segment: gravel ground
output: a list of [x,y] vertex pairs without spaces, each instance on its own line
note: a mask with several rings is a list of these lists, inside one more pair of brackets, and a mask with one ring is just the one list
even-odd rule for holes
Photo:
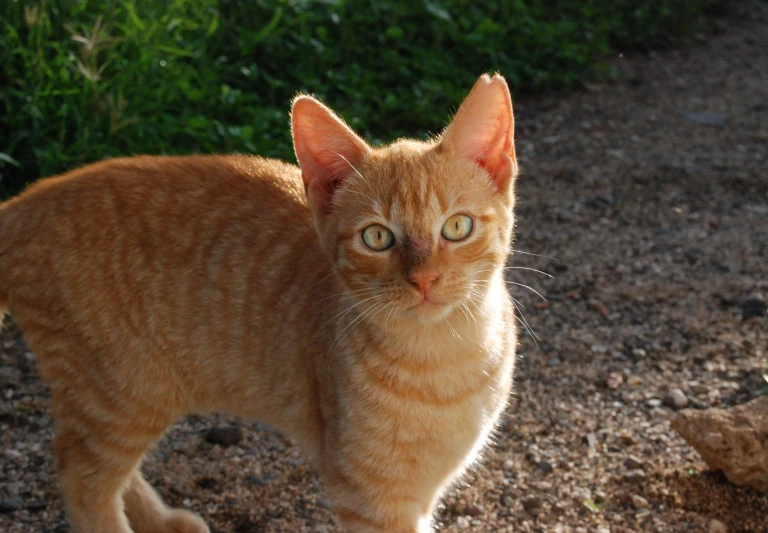
[[[511,287],[539,341],[523,336],[515,395],[486,459],[445,501],[438,518],[442,531],[609,532],[655,531],[768,532],[768,496],[729,484],[721,474],[708,472],[698,456],[670,427],[669,419],[683,403],[695,408],[737,405],[768,389],[761,374],[768,374],[768,318],[746,318],[768,295],[768,18],[764,10],[729,22],[727,31],[707,35],[679,50],[632,55],[618,61],[620,80],[565,95],[545,95],[517,100],[518,148],[524,172],[519,182],[518,250],[510,264],[544,270],[556,276],[551,280],[529,271],[512,270],[511,280],[531,286],[547,297],[546,303],[520,286]],[[171,504],[194,508],[220,532],[289,532],[331,533],[340,531],[317,477],[295,446],[265,426],[219,417],[191,417],[176,425],[145,461],[145,474]],[[67,532],[49,450],[52,436],[48,392],[36,375],[34,359],[13,327],[0,337],[0,532]],[[231,423],[236,430],[209,431]]]

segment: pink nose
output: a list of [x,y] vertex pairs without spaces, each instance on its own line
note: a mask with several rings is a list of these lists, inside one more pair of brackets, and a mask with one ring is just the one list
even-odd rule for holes
[[430,272],[423,272],[421,273],[411,274],[408,279],[412,285],[426,296],[428,295],[438,278],[437,274]]

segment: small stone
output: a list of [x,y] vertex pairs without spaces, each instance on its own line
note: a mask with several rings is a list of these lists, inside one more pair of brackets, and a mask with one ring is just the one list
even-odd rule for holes
[[599,490],[596,490],[593,495],[593,500],[596,504],[600,504],[605,502],[606,500],[606,495],[603,491]]
[[625,430],[619,434],[619,439],[622,444],[626,446],[631,446],[636,444],[636,440],[630,432]]
[[4,451],[4,455],[9,459],[18,461],[22,459],[23,458],[23,454],[16,450],[12,449],[8,449]]
[[682,390],[678,389],[672,389],[669,393],[664,399],[664,404],[677,410],[682,409],[688,406],[689,402],[688,398]]
[[531,512],[541,507],[542,503],[538,497],[534,496],[530,496],[523,500],[522,503],[523,506],[526,511]]
[[265,486],[269,484],[269,481],[259,476],[256,476],[252,474],[247,474],[244,480],[249,484],[253,486]]
[[724,113],[710,112],[689,112],[682,115],[688,121],[698,125],[713,126],[719,127],[724,125],[728,118],[728,114]]
[[709,524],[708,533],[728,533],[728,529],[726,525],[722,522],[716,519],[712,519]]
[[541,461],[538,465],[539,469],[546,474],[552,473],[553,469],[553,465],[547,461]]
[[598,442],[596,434],[592,432],[590,432],[585,435],[585,439],[589,448],[591,451],[595,451],[597,448]]
[[636,457],[630,454],[624,461],[624,466],[630,470],[636,470],[644,468],[645,463]]
[[738,303],[740,309],[744,320],[752,318],[762,317],[766,315],[767,305],[765,300],[759,296],[750,296],[740,300]]
[[43,500],[32,500],[26,504],[26,509],[33,512],[38,512],[43,510],[47,508],[47,503]]
[[481,507],[477,505],[473,504],[468,504],[464,511],[464,515],[472,517],[476,517],[481,515],[483,511]]
[[326,498],[322,497],[317,499],[316,503],[318,507],[323,508],[327,510],[331,510],[332,506],[330,500]]
[[611,390],[615,390],[620,389],[624,382],[624,377],[621,373],[615,372],[611,372],[605,379],[605,386]]
[[662,405],[662,401],[660,399],[654,398],[652,399],[647,400],[646,405],[651,408],[657,408],[661,406]]
[[649,502],[643,497],[639,495],[635,494],[636,495],[632,495],[632,502],[634,507],[638,510],[645,509],[649,507]]
[[692,385],[690,388],[693,393],[697,395],[708,395],[711,389],[709,386],[701,384],[695,384],[697,385]]
[[463,516],[459,516],[456,520],[456,526],[460,529],[465,529],[470,527],[470,523],[468,519]]
[[624,479],[628,481],[640,482],[646,478],[646,475],[644,471],[640,469],[635,469],[629,471],[625,474]]
[[205,438],[207,442],[224,446],[229,446],[237,444],[241,441],[243,434],[241,428],[236,426],[218,426],[213,428],[207,433]]
[[22,499],[18,497],[12,497],[6,499],[0,500],[0,514],[7,514],[16,512],[25,508],[24,503]]
[[328,531],[328,526],[325,524],[316,524],[313,529],[313,533],[327,533]]

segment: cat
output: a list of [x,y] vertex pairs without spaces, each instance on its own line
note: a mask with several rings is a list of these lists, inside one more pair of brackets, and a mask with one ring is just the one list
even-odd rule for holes
[[442,135],[426,142],[400,140],[381,148],[372,148],[324,104],[304,94],[292,101],[291,125],[298,166],[275,160],[246,156],[132,157],[105,161],[41,181],[0,206],[0,306],[11,311],[37,358],[40,375],[50,386],[56,431],[54,456],[69,521],[77,533],[201,533],[210,531],[199,515],[167,507],[139,472],[143,454],[176,419],[193,412],[224,412],[267,422],[296,440],[314,463],[343,528],[350,533],[427,533],[440,496],[478,457],[507,402],[512,383],[517,335],[512,303],[503,278],[514,226],[514,186],[518,171],[514,148],[512,102],[502,76],[482,75]]

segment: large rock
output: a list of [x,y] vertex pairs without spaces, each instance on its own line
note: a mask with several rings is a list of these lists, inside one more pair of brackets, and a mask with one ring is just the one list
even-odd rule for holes
[[682,410],[672,422],[672,427],[679,432],[690,445],[697,450],[709,467],[714,470],[722,470],[731,482],[741,485],[748,485],[768,493],[768,396],[762,396],[748,403],[730,409]]

